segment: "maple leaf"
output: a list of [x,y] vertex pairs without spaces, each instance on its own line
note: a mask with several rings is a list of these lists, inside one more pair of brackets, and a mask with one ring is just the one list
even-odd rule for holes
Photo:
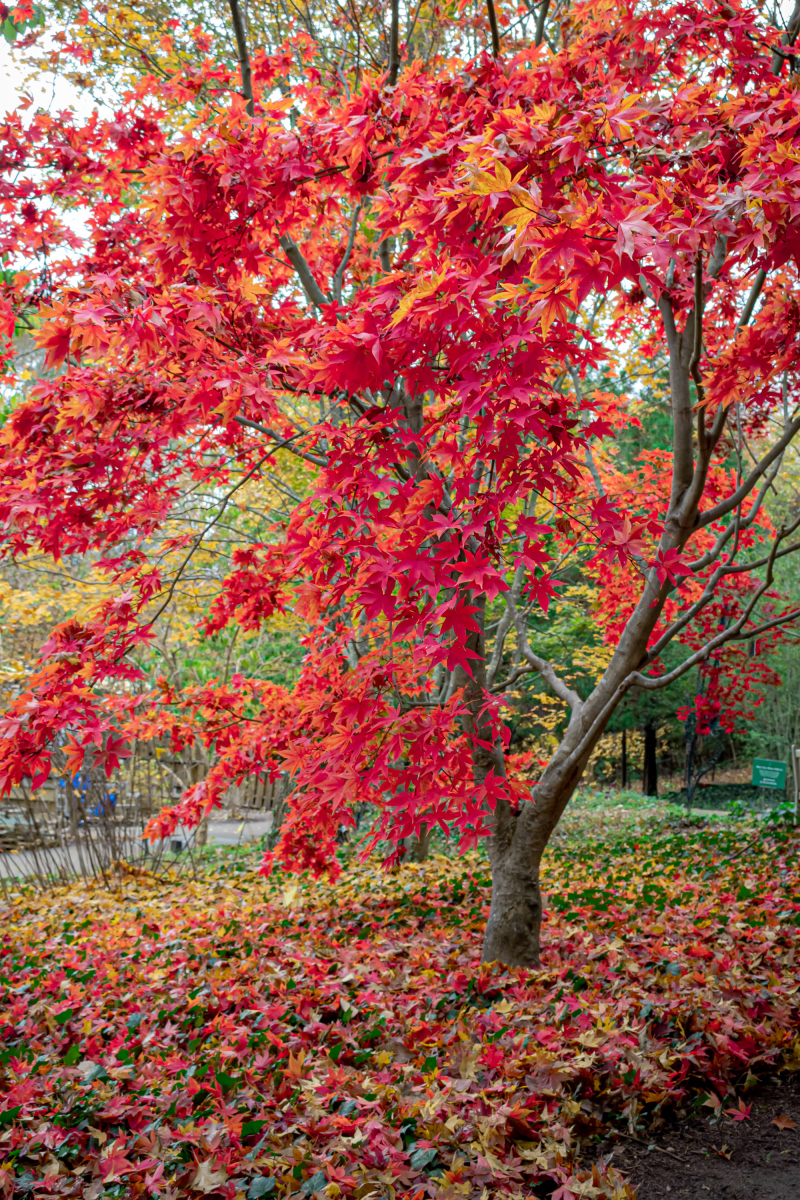
[[654,563],[656,567],[659,580],[663,583],[668,580],[673,583],[678,583],[693,573],[688,559],[684,558],[677,549],[670,549],[665,552],[659,552]]
[[740,1122],[750,1118],[752,1108],[752,1104],[746,1105],[740,1097],[737,1108],[729,1108],[725,1109],[726,1115],[730,1116],[733,1120]]
[[479,627],[474,618],[473,614],[478,611],[477,606],[454,601],[443,611],[441,624],[442,632],[452,631],[457,642],[462,643],[466,641],[469,636],[470,632],[477,632]]
[[124,1140],[120,1143],[116,1143],[105,1157],[100,1160],[100,1173],[104,1182],[109,1182],[135,1169],[134,1164],[130,1162],[123,1152]]
[[798,1128],[798,1123],[786,1114],[780,1114],[770,1122],[779,1129],[792,1131]]
[[498,161],[495,165],[495,172],[494,176],[473,167],[468,168],[468,173],[472,188],[478,195],[489,195],[497,193],[507,192],[520,177],[522,172],[512,179],[511,173],[503,163]]
[[227,1172],[224,1166],[214,1169],[213,1160],[209,1159],[201,1163],[192,1177],[192,1187],[203,1194],[207,1194],[220,1188],[227,1182]]
[[643,219],[655,209],[655,205],[644,205],[634,210],[619,223],[616,249],[620,258],[625,254],[633,257],[635,253],[635,233],[658,237],[658,231],[654,226]]
[[546,337],[550,327],[555,320],[565,320],[569,311],[568,293],[555,290],[550,292],[534,304],[531,311],[533,316],[540,319],[542,332],[542,336]]

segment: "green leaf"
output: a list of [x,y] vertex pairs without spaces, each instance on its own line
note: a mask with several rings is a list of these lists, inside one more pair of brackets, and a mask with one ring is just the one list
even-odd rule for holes
[[410,1155],[410,1164],[413,1169],[418,1170],[423,1170],[431,1164],[437,1159],[437,1151],[435,1147],[417,1149]]
[[241,1137],[248,1137],[253,1135],[259,1133],[267,1122],[264,1120],[253,1120],[242,1123]]
[[261,1176],[253,1179],[247,1194],[247,1200],[259,1200],[259,1198],[269,1194],[275,1187],[275,1177]]
[[301,1192],[307,1196],[323,1189],[327,1183],[327,1177],[324,1172],[320,1171],[302,1183]]
[[72,1066],[81,1058],[81,1051],[77,1045],[73,1045],[68,1051],[64,1059],[65,1066]]

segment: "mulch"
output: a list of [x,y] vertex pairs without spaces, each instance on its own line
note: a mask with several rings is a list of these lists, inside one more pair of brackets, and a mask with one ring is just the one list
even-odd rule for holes
[[[749,1119],[737,1121],[724,1114],[716,1118],[708,1108],[692,1118],[666,1127],[641,1144],[628,1139],[608,1144],[604,1158],[611,1152],[613,1165],[631,1179],[637,1188],[637,1200],[716,1200],[800,1200],[800,1074],[790,1074],[773,1080],[746,1095],[752,1107]],[[781,1129],[772,1122],[781,1115],[793,1118],[796,1129]]]

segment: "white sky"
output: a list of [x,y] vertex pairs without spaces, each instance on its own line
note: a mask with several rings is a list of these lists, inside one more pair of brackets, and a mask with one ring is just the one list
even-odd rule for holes
[[88,98],[81,95],[63,79],[52,77],[32,82],[25,88],[25,79],[28,73],[23,54],[13,52],[4,37],[0,36],[0,113],[4,114],[16,108],[23,91],[28,91],[33,97],[34,107],[56,112],[65,108],[74,108],[79,114],[88,115],[94,106]]

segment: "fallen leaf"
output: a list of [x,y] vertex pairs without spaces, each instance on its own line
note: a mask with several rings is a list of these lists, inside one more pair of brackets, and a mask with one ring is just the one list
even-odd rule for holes
[[734,1120],[740,1122],[750,1118],[752,1108],[752,1104],[746,1105],[740,1098],[737,1108],[729,1108],[725,1110],[726,1115],[730,1116]]
[[214,1170],[212,1164],[212,1160],[205,1160],[198,1168],[192,1180],[192,1187],[204,1194],[211,1192],[221,1187],[227,1180],[227,1172],[224,1166]]
[[781,1114],[770,1122],[771,1124],[782,1130],[794,1130],[798,1128],[798,1123],[792,1119],[788,1114]]

